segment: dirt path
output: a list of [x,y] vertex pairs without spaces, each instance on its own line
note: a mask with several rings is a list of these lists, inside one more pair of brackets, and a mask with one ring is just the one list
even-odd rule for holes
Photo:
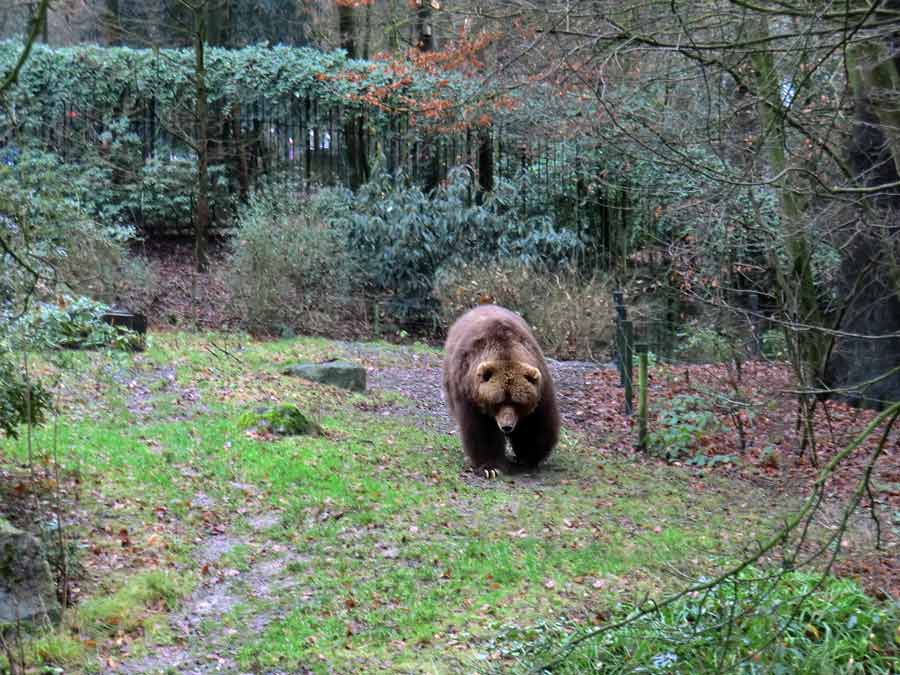
[[[398,393],[415,402],[415,409],[420,419],[429,420],[432,428],[445,433],[453,433],[455,426],[446,411],[441,382],[441,359],[436,355],[408,352],[408,362],[401,365],[383,366],[371,366],[368,373],[369,386],[371,390]],[[556,387],[563,423],[571,429],[587,430],[583,403],[585,391],[586,375],[599,369],[615,368],[614,364],[603,364],[574,361],[557,361],[549,359],[548,364]],[[350,350],[346,356],[359,355],[359,350]],[[382,412],[390,413],[388,408]]]
[[[204,570],[204,578],[179,611],[170,617],[169,623],[174,635],[173,644],[155,649],[153,653],[120,664],[116,672],[130,675],[147,674],[211,675],[215,673],[243,673],[237,662],[242,637],[260,634],[270,622],[282,615],[275,598],[292,594],[298,581],[286,568],[298,556],[283,545],[271,545],[266,531],[279,523],[278,513],[267,513],[248,519],[249,533],[236,533],[233,528],[224,533],[206,538],[197,548],[195,560],[198,568]],[[241,614],[242,605],[252,599],[259,610],[251,616]],[[246,553],[237,566],[232,557],[236,552]],[[237,629],[230,616],[242,618]],[[282,675],[282,671],[272,670],[266,675]]]

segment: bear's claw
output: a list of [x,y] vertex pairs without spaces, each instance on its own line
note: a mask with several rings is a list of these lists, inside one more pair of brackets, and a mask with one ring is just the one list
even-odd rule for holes
[[496,468],[488,466],[489,467],[482,467],[481,471],[484,477],[489,480],[495,479],[499,476],[499,472]]

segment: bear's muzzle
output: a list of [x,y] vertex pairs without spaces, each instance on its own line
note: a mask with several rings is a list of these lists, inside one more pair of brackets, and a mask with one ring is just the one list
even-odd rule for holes
[[510,405],[505,405],[500,408],[496,414],[495,419],[499,427],[504,434],[509,435],[514,431],[518,421],[518,414],[514,406]]

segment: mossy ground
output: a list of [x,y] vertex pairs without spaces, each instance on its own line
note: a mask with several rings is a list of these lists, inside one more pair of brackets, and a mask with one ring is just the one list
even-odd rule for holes
[[[145,353],[110,357],[97,353],[68,354],[64,370],[45,362],[38,370],[60,376],[61,419],[32,436],[32,452],[41,458],[57,455],[63,475],[79,475],[81,516],[71,535],[82,543],[85,595],[62,627],[29,641],[28,655],[34,665],[58,665],[70,672],[104,672],[112,663],[128,672],[166,672],[183,658],[216,659],[225,672],[465,672],[504,665],[493,641],[506,630],[558,618],[589,625],[617,602],[655,595],[739,556],[754,539],[778,526],[780,508],[769,495],[744,483],[709,477],[702,481],[688,471],[633,457],[600,455],[574,430],[566,430],[559,449],[539,472],[484,481],[465,471],[458,439],[417,423],[412,405],[408,415],[381,414],[379,403],[396,412],[404,397],[396,392],[353,394],[279,375],[281,363],[341,356],[344,346],[316,338],[261,343],[235,335],[153,334]],[[325,435],[265,440],[241,430],[238,421],[248,409],[282,402],[296,403],[321,425]],[[383,343],[365,349],[367,365],[403,363],[409,351]],[[28,451],[25,440],[3,442],[3,461],[24,462]]]

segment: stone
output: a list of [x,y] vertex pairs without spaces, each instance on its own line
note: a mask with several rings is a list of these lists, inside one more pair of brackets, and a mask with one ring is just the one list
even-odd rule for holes
[[18,621],[36,621],[48,616],[55,616],[60,610],[56,599],[55,584],[41,545],[37,538],[13,526],[6,519],[0,518],[0,627],[4,624],[14,624]]
[[323,430],[294,404],[282,404],[271,408],[259,408],[253,411],[244,412],[239,421],[239,426],[243,429],[253,428],[282,436],[305,435],[321,435]]
[[343,388],[353,391],[362,392],[366,390],[366,369],[351,362],[335,360],[317,364],[297,364],[286,367],[283,371],[284,374],[303,378],[311,381]]

